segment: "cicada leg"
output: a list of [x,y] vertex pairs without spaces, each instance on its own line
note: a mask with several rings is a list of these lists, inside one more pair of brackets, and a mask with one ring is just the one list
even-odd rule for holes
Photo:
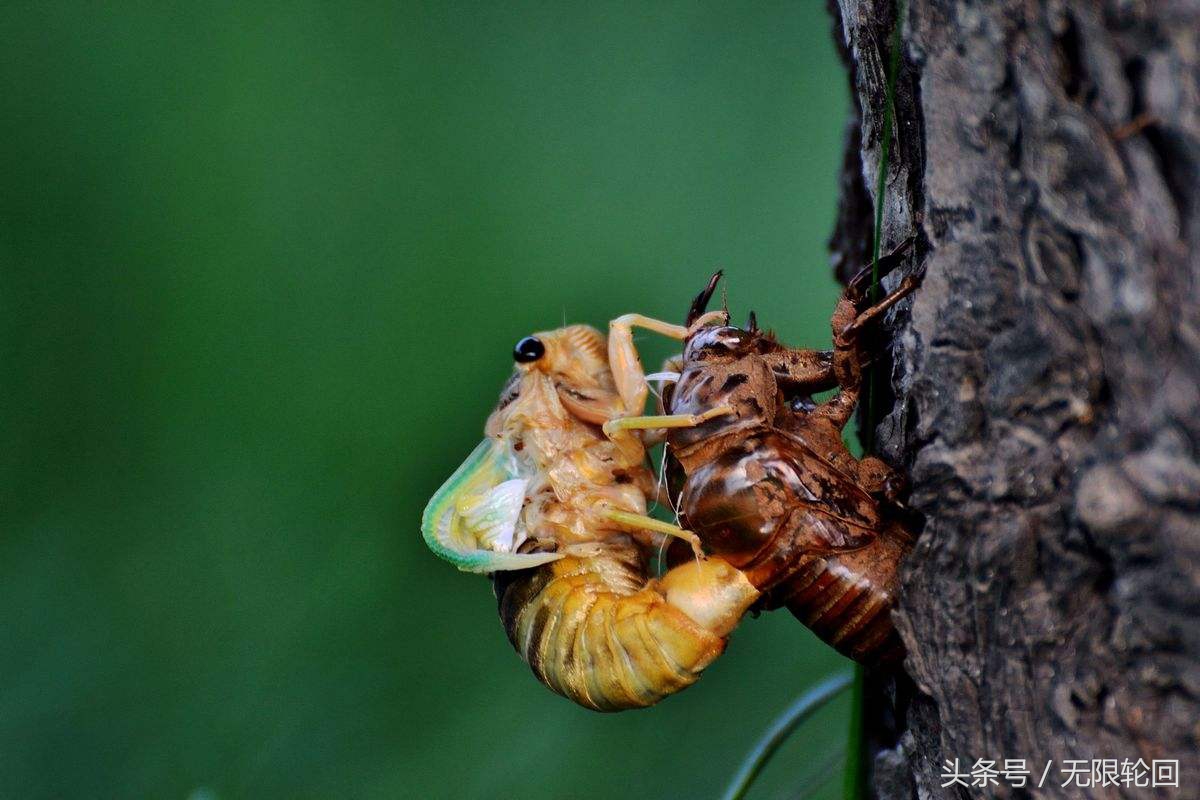
[[702,424],[714,418],[734,413],[733,407],[729,405],[723,405],[708,410],[699,414],[685,414],[638,416],[623,417],[606,422],[603,426],[603,431],[610,436],[622,430],[646,430],[694,427]]
[[639,415],[643,413],[648,392],[648,385],[642,364],[633,341],[633,328],[637,327],[652,331],[676,340],[683,341],[696,329],[713,322],[728,319],[724,311],[714,311],[700,316],[689,326],[682,326],[658,320],[638,314],[627,314],[611,321],[607,346],[610,367],[627,415]]
[[862,302],[857,292],[848,290],[839,301],[832,319],[832,327],[834,335],[833,374],[840,389],[839,393],[818,408],[818,412],[840,429],[848,423],[858,402],[864,368],[869,358],[863,347],[861,333],[867,325],[879,319],[885,312],[913,292],[919,283],[919,277],[910,275],[903,279],[899,287],[877,303],[860,311],[855,301]]
[[[655,409],[658,416],[664,416],[674,389],[673,383],[679,380],[683,367],[683,357],[681,353],[666,359],[661,368],[660,372],[645,376],[646,383],[657,379],[659,386],[656,394]],[[648,449],[665,441],[666,435],[666,429],[643,429],[641,440],[644,447]]]
[[700,540],[697,534],[669,523],[645,515],[615,510],[606,510],[603,515],[609,519],[635,531],[651,531],[683,540],[689,544],[695,557],[700,560],[705,557],[702,550]]
[[[678,379],[685,365],[684,357],[682,353],[678,353],[665,359],[658,375],[659,379],[664,382],[660,385],[660,390],[665,389],[666,384]],[[664,407],[660,401],[658,408],[661,414]],[[653,376],[647,376],[648,381]]]
[[802,348],[786,348],[776,352],[764,354],[761,358],[771,369],[781,388],[810,396],[834,388],[838,385],[833,372],[833,354],[829,351],[821,351]]
[[918,276],[910,275],[904,278],[899,286],[891,293],[876,304],[860,313],[847,325],[842,330],[842,337],[853,336],[862,328],[874,321],[893,306],[916,289],[919,284]]
[[[734,413],[733,407],[729,405],[722,405],[699,414],[684,414],[625,417],[606,422],[603,427],[604,433],[617,442],[622,435],[628,435],[628,431],[637,430],[655,431],[660,434],[667,429],[693,427],[700,425],[712,419]],[[666,500],[665,505],[673,509],[669,496],[662,484],[660,475],[659,502]],[[694,540],[688,538],[694,553],[699,554],[699,537]],[[665,469],[666,458],[664,453],[663,469]],[[689,536],[696,536],[689,532]]]

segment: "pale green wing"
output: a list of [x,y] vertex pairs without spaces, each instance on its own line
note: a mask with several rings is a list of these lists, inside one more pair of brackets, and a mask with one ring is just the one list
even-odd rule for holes
[[512,552],[520,542],[517,527],[525,495],[525,489],[530,481],[522,478],[514,478],[502,482],[481,496],[467,496],[461,499],[457,505],[464,530],[469,532],[479,545],[489,550],[501,552]]
[[482,573],[530,568],[562,558],[558,553],[521,554],[512,552],[523,538],[517,531],[527,480],[518,476],[515,464],[504,442],[490,437],[482,442],[431,498],[422,516],[422,536],[431,550],[463,571]]

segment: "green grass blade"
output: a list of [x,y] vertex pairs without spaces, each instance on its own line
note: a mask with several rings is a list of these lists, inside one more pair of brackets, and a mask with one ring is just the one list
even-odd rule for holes
[[723,796],[723,800],[740,800],[744,798],[751,785],[790,734],[801,724],[822,708],[831,700],[851,685],[852,678],[850,673],[840,673],[824,680],[796,700],[772,725],[747,756],[734,779]]
[[843,795],[846,800],[857,800],[866,796],[867,772],[866,754],[864,750],[863,723],[865,668],[860,665],[855,665],[852,693],[852,700]]
[[[891,38],[885,96],[884,121],[882,135],[880,164],[878,174],[872,244],[872,281],[870,289],[870,300],[872,304],[878,301],[879,287],[878,267],[881,247],[885,188],[889,163],[894,113],[895,88],[899,63],[901,32],[906,9],[905,0],[897,0],[896,15]],[[874,431],[877,421],[875,405],[877,369],[873,368],[868,372],[866,423],[860,437],[862,441],[864,453],[872,452],[874,444]]]
[[[902,28],[906,10],[905,0],[897,0],[896,13],[891,37],[885,96],[884,120],[875,204],[872,244],[872,281],[870,289],[870,300],[873,305],[879,298],[879,261],[881,248],[884,199],[889,164],[894,113],[895,88],[898,74]],[[865,750],[863,703],[864,683],[864,667],[856,665],[854,676],[853,701],[844,788],[844,797],[848,800],[860,800],[867,796],[868,755]],[[878,421],[876,405],[876,384],[878,369],[874,366],[868,372],[867,400],[865,422],[860,434],[864,454],[872,453],[874,446],[874,432]]]

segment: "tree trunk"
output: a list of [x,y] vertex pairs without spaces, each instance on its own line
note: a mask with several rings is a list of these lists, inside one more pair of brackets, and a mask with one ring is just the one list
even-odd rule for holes
[[[911,504],[927,521],[905,568],[897,622],[909,650],[907,673],[892,692],[901,736],[874,758],[874,789],[883,798],[1196,796],[1200,782],[1200,222],[1200,3],[1183,0],[1000,0],[988,3],[910,0],[905,16],[884,207],[883,252],[913,238],[915,253],[905,270],[924,272],[922,287],[890,318],[893,346],[879,383],[877,449],[912,478]],[[884,116],[887,55],[895,0],[839,0],[833,8],[855,100],[842,186],[842,210],[831,245],[842,279],[867,260]],[[1179,789],[1064,786],[1075,759],[1179,759]],[[964,772],[978,760],[1025,759],[1035,788],[1048,761],[1053,764],[1042,787],[1015,791],[1001,774],[999,785],[942,787],[945,761],[958,758]]]

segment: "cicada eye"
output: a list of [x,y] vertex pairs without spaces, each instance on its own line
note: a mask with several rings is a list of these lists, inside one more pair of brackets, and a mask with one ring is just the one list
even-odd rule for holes
[[541,358],[545,352],[545,348],[542,342],[535,337],[530,336],[523,338],[517,342],[514,348],[513,353],[514,360],[519,363],[531,363]]

